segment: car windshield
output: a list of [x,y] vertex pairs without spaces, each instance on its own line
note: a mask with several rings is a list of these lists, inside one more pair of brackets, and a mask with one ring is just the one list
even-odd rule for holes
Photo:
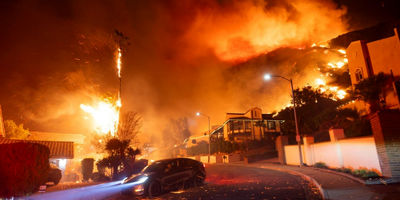
[[165,163],[161,162],[156,162],[146,167],[142,170],[143,173],[156,172],[154,171],[162,170],[164,167]]

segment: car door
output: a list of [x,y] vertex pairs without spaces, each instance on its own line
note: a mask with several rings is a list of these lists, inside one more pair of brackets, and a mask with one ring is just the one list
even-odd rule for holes
[[177,182],[176,177],[177,179],[177,174],[179,171],[177,168],[177,164],[176,160],[172,160],[174,161],[170,161],[167,163],[166,164],[164,168],[162,181],[164,186],[168,187],[173,185]]
[[170,161],[166,166],[164,171],[163,182],[167,187],[173,187],[182,184],[192,176],[191,173],[190,169],[185,168],[185,163],[180,160],[176,160]]

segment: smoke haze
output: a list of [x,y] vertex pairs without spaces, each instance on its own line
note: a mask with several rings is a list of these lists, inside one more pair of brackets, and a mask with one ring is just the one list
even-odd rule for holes
[[82,103],[90,103],[98,97],[117,95],[119,84],[115,67],[115,54],[116,46],[113,35],[116,28],[128,36],[130,45],[125,46],[122,57],[122,96],[123,110],[141,113],[144,122],[141,137],[142,142],[159,139],[170,120],[187,117],[191,133],[199,133],[207,128],[207,119],[195,117],[194,113],[199,111],[211,116],[211,124],[223,123],[226,112],[243,112],[254,106],[262,108],[264,112],[272,112],[289,103],[289,84],[277,80],[267,84],[262,81],[262,73],[270,72],[292,77],[296,87],[304,86],[317,72],[311,71],[310,49],[298,50],[312,44],[325,41],[347,31],[347,25],[343,18],[347,10],[328,0],[293,1],[261,0],[236,1],[230,0],[177,1],[63,1],[30,0],[26,1],[2,1],[1,26],[6,27],[0,40],[2,44],[0,80],[0,104],[2,104],[5,118],[22,122],[32,130],[86,133],[92,131],[83,111],[78,107]]

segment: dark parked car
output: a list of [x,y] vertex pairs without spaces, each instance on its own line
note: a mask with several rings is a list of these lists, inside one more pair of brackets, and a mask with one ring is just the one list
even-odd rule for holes
[[151,164],[142,170],[142,172],[138,174],[132,176],[123,181],[123,184],[127,187],[123,187],[123,193],[127,194],[128,193],[140,196],[140,195],[149,196],[157,196],[165,192],[175,190],[182,188],[186,188],[203,184],[206,175],[203,163],[192,159],[184,158],[178,158],[174,159],[168,159],[156,161]]
[[57,185],[62,177],[62,172],[56,165],[52,164],[50,164],[50,167],[48,176],[48,180],[46,184],[47,185]]

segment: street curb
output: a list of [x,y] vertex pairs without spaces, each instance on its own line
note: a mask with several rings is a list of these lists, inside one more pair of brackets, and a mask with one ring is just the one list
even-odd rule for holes
[[312,183],[313,184],[317,187],[322,197],[323,200],[328,199],[328,195],[326,191],[322,188],[321,184],[320,184],[313,178],[300,172],[294,170],[278,168],[267,166],[261,166],[257,168],[260,168],[269,169],[277,171],[285,172],[294,175],[299,176],[307,181]]
[[251,167],[267,169],[278,171],[291,174],[296,176],[300,176],[303,179],[315,185],[318,189],[321,195],[323,200],[325,200],[329,199],[328,193],[322,188],[321,184],[320,184],[313,178],[300,172],[294,170],[278,168],[269,166],[257,166],[246,164],[242,164],[236,163],[238,164],[229,163],[232,165],[243,166],[247,167]]
[[312,169],[317,170],[324,172],[331,173],[337,175],[343,176],[353,180],[364,185],[367,185],[366,181],[363,180],[348,174],[335,171],[327,169],[315,168],[315,167]]
[[330,173],[337,175],[343,176],[353,180],[364,185],[384,185],[394,183],[396,183],[397,182],[389,178],[384,179],[372,180],[364,180],[360,178],[355,177],[349,174],[344,173],[335,171],[333,170],[317,168],[314,167],[313,169],[325,172]]

